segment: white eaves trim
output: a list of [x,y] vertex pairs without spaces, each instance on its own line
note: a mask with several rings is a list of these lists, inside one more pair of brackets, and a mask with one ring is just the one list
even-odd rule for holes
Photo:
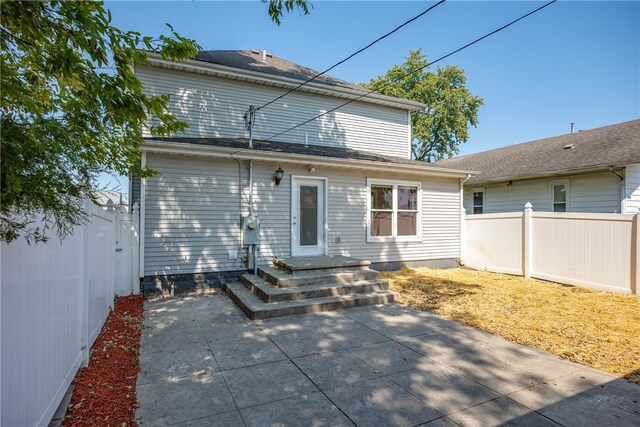
[[[164,60],[158,54],[148,53],[148,65],[181,71],[192,72],[225,78],[290,89],[298,86],[303,80],[270,74],[196,60],[187,60],[179,62]],[[331,86],[321,83],[311,82],[298,89],[300,91],[349,99],[355,99],[367,92],[336,86]],[[358,101],[388,106],[407,110],[412,112],[421,110],[425,104],[400,98],[391,97],[375,93],[371,93]]]
[[165,141],[147,141],[141,148],[144,153],[156,153],[241,160],[259,160],[276,162],[284,164],[301,164],[326,167],[348,169],[368,170],[401,174],[435,176],[457,178],[464,178],[480,172],[452,169],[438,168],[427,166],[398,163],[387,163],[374,161],[317,156],[301,154],[263,151],[244,148],[240,149],[234,148],[211,146]]

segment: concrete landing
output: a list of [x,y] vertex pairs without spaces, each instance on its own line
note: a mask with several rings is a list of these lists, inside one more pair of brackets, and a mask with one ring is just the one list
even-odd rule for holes
[[338,269],[363,267],[368,268],[371,263],[368,261],[350,257],[342,256],[311,256],[309,257],[295,257],[275,260],[274,265],[282,268],[291,272],[310,270],[315,270]]

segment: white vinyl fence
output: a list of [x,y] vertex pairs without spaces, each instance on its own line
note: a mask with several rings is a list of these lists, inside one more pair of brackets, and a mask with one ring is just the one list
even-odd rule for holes
[[87,201],[85,207],[90,221],[75,230],[73,235],[60,241],[52,231],[49,242],[29,245],[21,238],[9,244],[0,244],[1,270],[1,405],[0,424],[4,426],[20,426],[47,425],[51,419],[79,368],[88,362],[89,350],[99,333],[113,305],[114,294],[127,294],[139,292],[138,270],[132,254],[137,253],[136,213],[131,215],[114,209],[104,210]]
[[561,283],[591,287],[600,290],[623,293],[640,293],[640,236],[639,229],[640,215],[624,214],[572,213],[534,212],[528,203],[523,212],[475,215],[466,216],[464,223],[464,244],[463,261],[468,267],[543,279]]

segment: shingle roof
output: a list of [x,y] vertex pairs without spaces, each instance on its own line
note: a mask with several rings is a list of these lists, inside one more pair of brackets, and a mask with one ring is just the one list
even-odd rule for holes
[[[256,50],[211,50],[207,51],[202,51],[197,54],[195,60],[255,71],[302,80],[306,80],[311,78],[319,73],[318,71],[278,57],[268,53],[266,58],[266,62],[262,62],[263,52]],[[313,81],[318,83],[362,91],[366,90],[361,87],[328,75],[322,75]]]
[[608,126],[509,146],[497,149],[438,161],[437,165],[450,168],[478,170],[482,173],[471,178],[468,182],[474,182],[559,173],[566,171],[592,169],[617,165],[640,163],[640,119]]
[[[258,151],[297,154],[330,158],[356,160],[378,162],[388,164],[420,166],[426,168],[436,169],[444,171],[448,169],[455,169],[431,163],[427,163],[393,156],[388,156],[355,150],[347,148],[312,145],[305,146],[301,144],[260,140],[253,139],[253,150]],[[249,142],[247,138],[207,138],[179,137],[159,138],[155,137],[153,138],[144,138],[148,141],[160,141],[228,148],[236,148],[238,149],[247,148]]]

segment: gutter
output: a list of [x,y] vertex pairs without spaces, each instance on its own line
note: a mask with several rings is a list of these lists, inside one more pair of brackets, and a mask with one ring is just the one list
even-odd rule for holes
[[[636,164],[638,162],[629,162],[631,163],[618,164],[614,166],[606,165],[599,165],[595,166],[570,169],[564,169],[560,170],[543,172],[535,174],[525,175],[515,175],[499,177],[488,179],[480,179],[471,183],[475,184],[485,184],[505,182],[511,180],[520,180],[537,179],[559,177],[575,174],[585,174],[601,172],[610,172],[610,169],[624,167],[628,165]],[[619,177],[621,176],[615,173],[613,173]]]
[[[254,83],[291,89],[297,87],[303,80],[296,79],[262,72],[227,66],[199,60],[187,60],[179,62],[164,60],[157,54],[149,53],[147,62],[149,66],[209,75],[236,80],[248,81]],[[362,96],[366,91],[330,85],[314,82],[310,82],[297,90],[307,92],[349,99],[355,99]],[[375,93],[371,93],[358,101],[404,109],[412,112],[421,110],[427,105],[406,99],[392,97]]]
[[397,163],[389,163],[373,161],[348,159],[291,153],[283,153],[223,147],[196,146],[191,144],[164,141],[160,142],[148,141],[141,148],[143,152],[148,153],[175,154],[189,156],[194,156],[240,160],[258,160],[288,164],[301,164],[337,168],[367,170],[404,174],[435,176],[458,178],[463,178],[480,173],[476,171],[438,168],[427,166]]

